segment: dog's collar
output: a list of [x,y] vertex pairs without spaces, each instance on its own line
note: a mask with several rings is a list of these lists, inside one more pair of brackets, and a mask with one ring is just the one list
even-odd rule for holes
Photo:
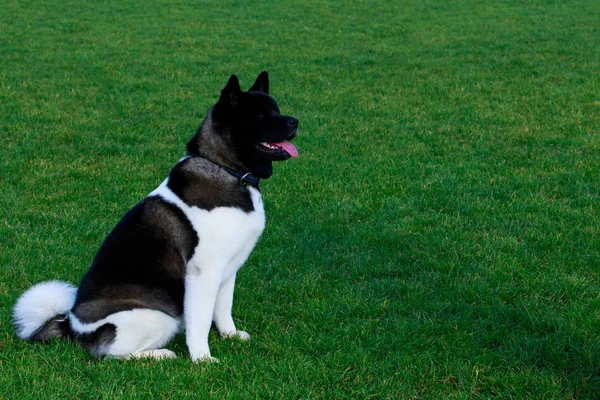
[[231,175],[239,179],[241,184],[245,186],[249,185],[253,186],[257,188],[259,187],[260,179],[252,175],[250,172],[246,173],[241,173],[229,168],[224,166],[219,166]]
[[194,155],[204,159],[216,165],[238,179],[243,186],[250,185],[254,187],[259,188],[260,179],[252,175],[250,172],[246,173],[241,173],[234,170],[230,168],[226,167],[203,156],[199,155]]

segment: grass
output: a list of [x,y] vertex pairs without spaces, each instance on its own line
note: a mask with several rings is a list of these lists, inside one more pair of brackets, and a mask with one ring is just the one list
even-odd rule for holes
[[[433,398],[594,399],[600,397],[600,180],[600,4],[596,1],[327,1],[312,3],[291,0],[249,3],[237,1],[58,2],[0,1],[0,189],[0,398]],[[181,358],[167,361],[98,361],[66,341],[37,346],[15,339],[10,310],[19,294],[35,282],[56,278],[78,283],[105,236],[122,215],[162,181],[232,72],[237,73],[246,88],[263,68],[270,71],[272,91],[283,111],[301,119],[300,158],[276,165],[275,176],[262,184],[268,221],[266,231],[239,276],[234,313],[239,327],[254,335],[249,343],[210,338],[212,353],[222,361],[216,365],[193,365],[189,360],[181,334],[169,345]]]

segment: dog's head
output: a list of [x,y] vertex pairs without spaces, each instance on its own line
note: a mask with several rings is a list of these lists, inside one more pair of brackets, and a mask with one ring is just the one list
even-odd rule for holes
[[295,139],[298,129],[298,120],[294,117],[282,115],[275,100],[269,94],[269,79],[266,71],[260,74],[250,89],[246,92],[242,91],[237,77],[233,74],[224,88],[216,105],[210,110],[207,118],[192,141],[188,145],[188,152],[201,154],[217,162],[241,172],[248,171],[260,178],[269,178],[272,174],[272,162],[285,160],[298,155],[297,149],[288,141]]

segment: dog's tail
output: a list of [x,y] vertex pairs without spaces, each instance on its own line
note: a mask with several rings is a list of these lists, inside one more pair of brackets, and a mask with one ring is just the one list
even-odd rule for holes
[[57,281],[49,281],[36,284],[20,296],[14,308],[13,313],[18,336],[23,339],[44,342],[56,337],[67,337],[71,335],[71,330],[68,319],[68,313],[72,308],[75,302],[77,288],[68,283]]

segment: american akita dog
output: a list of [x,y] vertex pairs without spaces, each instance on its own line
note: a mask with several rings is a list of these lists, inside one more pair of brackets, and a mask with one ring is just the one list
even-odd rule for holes
[[290,142],[298,133],[298,119],[281,114],[276,102],[269,94],[268,72],[262,72],[248,92],[243,92],[235,75],[231,76],[219,99],[187,145],[187,155],[176,164],[165,181],[125,215],[106,238],[78,289],[68,283],[53,281],[37,284],[24,293],[15,304],[14,314],[18,337],[43,342],[55,337],[71,337],[97,357],[175,357],[174,352],[161,348],[185,327],[187,345],[193,361],[217,361],[211,355],[208,344],[209,331],[213,321],[221,336],[248,339],[247,333],[236,328],[231,314],[236,273],[246,260],[264,229],[265,217],[258,179],[272,176],[272,162],[297,157],[298,151]]

